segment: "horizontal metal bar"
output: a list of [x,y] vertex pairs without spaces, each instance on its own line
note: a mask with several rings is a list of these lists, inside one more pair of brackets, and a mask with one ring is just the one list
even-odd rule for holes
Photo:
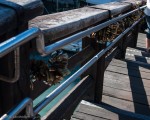
[[[57,50],[66,45],[75,41],[79,40],[79,39],[84,37],[90,34],[106,27],[113,23],[114,23],[119,20],[124,18],[133,13],[137,11],[138,10],[143,9],[147,6],[143,6],[130,12],[115,18],[101,24],[78,33],[62,40],[55,43],[51,45],[45,47],[44,37],[43,34],[39,28],[32,28],[20,34],[15,37],[8,39],[10,40],[5,41],[0,44],[0,58],[12,51],[21,45],[22,45],[27,42],[35,38],[36,38],[36,46],[39,53],[43,56],[45,56],[51,53],[56,50]],[[15,69],[15,73],[14,78],[8,79],[8,78],[4,76],[0,76],[1,80],[11,83],[16,82],[18,80],[20,73],[19,74],[20,69],[19,64],[19,60],[18,59],[14,59],[18,61],[16,64],[15,62],[15,67],[18,69]],[[18,55],[19,57],[19,54]]]
[[[132,11],[117,17],[107,21],[103,23],[96,26],[90,28],[84,31],[78,33],[66,38],[54,43],[55,44],[50,45],[45,47],[45,51],[44,49],[42,50],[40,50],[42,47],[37,48],[41,51],[44,51],[41,53],[43,57],[44,56],[45,56],[51,53],[52,52],[53,52],[61,48],[66,45],[76,41],[84,37],[89,35],[94,32],[96,32],[116,22],[128,16],[137,11],[145,8],[147,6],[143,6],[141,7],[136,9]],[[43,45],[40,43],[36,43],[39,45],[37,46]]]
[[[121,19],[122,19],[136,11],[140,9],[136,9],[131,12],[108,21],[92,28],[91,28],[79,33],[67,38],[53,44],[45,47],[44,39],[43,38],[43,34],[42,34],[40,29],[36,28],[29,29],[28,31],[23,32],[23,33],[4,42],[0,44],[0,57],[2,57],[8,53],[12,51],[17,47],[29,41],[34,38],[36,38],[37,46],[38,51],[44,56],[74,41],[86,36],[103,28]],[[34,108],[34,114],[36,114],[40,111],[50,102],[58,95],[68,86],[83,73],[90,67],[101,57],[109,51],[120,39],[121,38],[135,26],[143,17],[142,18],[133,24],[132,26],[127,29],[114,40],[111,45],[101,51],[88,62],[75,73],[70,77],[62,84],[51,93],[41,102]],[[15,109],[3,117],[6,118],[9,116],[14,116],[18,114],[26,105],[27,107],[27,101],[22,101]],[[145,6],[140,8],[141,9],[145,8]],[[32,112],[32,107],[31,110]]]
[[42,101],[34,108],[34,113],[36,114],[38,113],[48,104],[57,96],[65,89],[73,82],[82,74],[95,63],[98,59],[104,55],[117,43],[118,43],[121,38],[127,33],[136,25],[137,25],[140,20],[144,18],[143,16],[142,18],[135,22],[132,26],[127,29],[114,40],[106,49],[104,49],[101,51],[96,55],[89,61],[76,72],[71,76],[64,82],[52,92]]
[[[16,118],[17,118],[17,115],[24,109],[27,108],[25,109],[29,110],[26,115],[27,116],[22,116],[22,117],[23,118],[32,118],[34,116],[33,109],[33,104],[32,99],[28,98],[25,98],[22,102],[13,109],[7,114],[4,114],[0,119],[1,120],[12,120]],[[21,116],[18,116],[19,117],[21,117]],[[30,111],[30,115],[29,113]]]
[[14,76],[13,78],[9,78],[5,76],[1,75],[0,76],[0,80],[3,81],[7,82],[8,83],[14,83],[19,80],[20,74],[20,53],[19,46],[22,45],[36,37],[38,41],[40,38],[42,42],[43,41],[44,41],[43,35],[40,29],[38,28],[33,28],[31,29],[30,29],[20,34],[15,37],[8,39],[8,40],[1,43],[0,44],[0,58],[4,56],[10,52],[14,50],[15,50],[14,55],[14,59],[15,69]]
[[68,44],[78,40],[90,34],[106,27],[124,18],[141,9],[143,9],[147,6],[142,6],[144,7],[141,7],[125,14],[118,17],[112,19],[108,21],[94,27],[92,27],[84,31],[78,33],[66,38],[59,41],[51,45],[45,46],[45,44],[43,34],[39,28],[32,28],[18,35],[17,36],[10,39],[0,44],[0,58],[12,51],[17,47],[18,47],[31,40],[34,38],[36,38],[36,46],[39,53],[43,56],[45,56],[59,49]]
[[38,37],[39,35],[40,33],[41,35],[41,30],[38,28],[32,28],[16,36],[9,39],[8,40],[1,43],[0,44],[0,58],[14,50],[18,47],[33,39],[34,38]]

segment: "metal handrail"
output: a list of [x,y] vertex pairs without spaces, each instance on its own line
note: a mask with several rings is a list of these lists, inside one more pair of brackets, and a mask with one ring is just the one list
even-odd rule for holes
[[[132,11],[120,16],[103,23],[99,25],[95,26],[83,31],[66,38],[45,47],[44,36],[42,32],[39,28],[32,28],[16,36],[11,38],[6,41],[2,42],[0,45],[0,58],[9,53],[18,47],[35,38],[36,38],[36,45],[38,52],[42,55],[40,56],[45,56],[61,48],[66,45],[76,41],[90,34],[106,27],[124,18],[137,11],[145,8],[147,6],[142,6]],[[19,60],[17,61],[19,62],[15,63],[15,67],[16,66],[14,78],[7,78],[3,76],[0,76],[0,80],[7,82],[12,83],[16,82],[20,76],[20,72],[19,74],[20,69],[19,64],[20,66],[20,62]],[[17,56],[20,56],[20,54],[17,54]],[[16,59],[15,60],[16,62]]]
[[18,35],[17,36],[10,39],[0,44],[0,58],[12,51],[16,48],[33,39],[34,38],[36,38],[36,46],[39,53],[43,56],[49,55],[51,53],[65,46],[66,45],[78,40],[94,32],[96,32],[122,19],[128,16],[137,11],[145,8],[147,6],[143,6],[141,7],[136,9],[132,11],[118,17],[114,18],[96,26],[92,27],[88,29],[78,33],[66,38],[47,46],[45,46],[44,38],[43,34],[39,28],[32,28]]
[[[4,114],[0,119],[1,120],[12,120],[16,118],[20,117],[21,118],[30,118],[34,117],[33,107],[33,103],[32,99],[28,98],[25,98],[20,104],[15,107],[12,111],[8,112],[8,114]],[[26,107],[26,116],[19,116],[17,117],[17,116],[21,111],[25,109]]]
[[71,76],[64,82],[52,92],[42,101],[34,108],[34,113],[36,114],[38,113],[49,103],[57,96],[66,88],[73,82],[82,74],[89,68],[97,61],[99,60],[99,58],[106,54],[109,50],[111,50],[116,43],[118,43],[119,40],[127,33],[136,25],[146,16],[144,16],[137,21],[130,27],[128,28],[115,39],[107,48],[102,50],[89,61],[76,72]]
[[[34,38],[36,38],[36,45],[39,53],[40,53],[44,56],[64,46],[81,38],[99,30],[110,25],[111,24],[116,22],[126,17],[134,12],[138,11],[137,10],[145,8],[147,6],[142,6],[144,7],[139,8],[128,13],[113,19],[103,23],[99,25],[86,30],[78,33],[72,36],[55,43],[51,45],[45,47],[44,38],[42,32],[37,28],[33,28],[21,34],[20,35],[21,41],[19,38],[15,43],[14,45],[13,41],[16,39],[7,41],[4,43],[5,42],[1,43],[6,46],[5,47],[4,46],[1,52],[0,50],[0,57],[4,56],[5,55],[16,48]],[[137,21],[130,27],[128,28],[122,33],[113,41],[111,45],[101,51],[96,55],[89,61],[76,72],[63,83],[51,93],[42,101],[35,107],[33,112],[35,116],[37,114],[48,104],[57,96],[68,86],[77,78],[83,73],[90,67],[100,58],[110,50],[115,44],[119,42],[119,40],[135,26],[138,22],[146,16],[144,16]],[[27,105],[24,103],[17,105],[19,106],[18,108],[22,109],[21,105]],[[24,37],[23,34],[26,35],[27,33],[27,38]],[[29,32],[35,32],[33,35]],[[15,110],[14,109],[11,111],[15,113]],[[19,112],[17,110],[17,112],[15,115]],[[15,37],[17,38],[19,35]],[[1,46],[3,45],[0,44],[0,45]],[[14,47],[12,45],[13,43]],[[9,117],[9,112],[8,115]],[[33,108],[31,109],[33,110]],[[1,48],[0,49],[1,51]]]

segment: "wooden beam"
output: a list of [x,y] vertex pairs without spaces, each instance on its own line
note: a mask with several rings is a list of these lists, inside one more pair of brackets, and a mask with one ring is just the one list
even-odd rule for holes
[[108,18],[109,14],[107,10],[101,10],[87,7],[83,7],[83,8],[76,9],[63,12],[51,14],[49,15],[40,16],[30,21],[30,27],[39,27],[42,31],[44,34],[46,42],[51,42],[55,40],[69,35],[86,28],[91,26]]

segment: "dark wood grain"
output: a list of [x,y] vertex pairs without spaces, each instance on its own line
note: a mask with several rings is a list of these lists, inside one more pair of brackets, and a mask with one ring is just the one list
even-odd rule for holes
[[107,66],[107,71],[116,72],[117,73],[126,75],[135,77],[140,78],[142,78],[150,80],[150,74],[147,72],[145,72],[137,70],[131,69],[129,67],[129,69],[116,66],[111,66],[111,64],[108,68]]
[[[74,118],[76,118],[84,120],[141,120],[143,116],[137,117],[136,118],[136,114],[131,113],[128,112],[126,111],[120,110],[116,108],[114,108],[110,106],[106,106],[102,104],[96,104],[89,102],[85,101],[81,101],[79,105],[72,116]],[[132,114],[132,116],[130,115],[131,114]],[[126,113],[130,113],[128,114]]]
[[117,108],[121,108],[120,109],[136,113],[140,114],[147,115],[149,116],[150,114],[149,107],[145,105],[140,104],[131,102],[129,101],[124,100],[115,98],[113,97],[103,95],[103,97],[102,101],[105,103]]
[[[150,96],[147,96],[147,99],[144,99],[145,95],[140,94],[136,93],[135,94],[132,90],[131,92],[119,89],[118,89],[111,87],[104,86],[103,93],[104,95],[111,96],[112,97],[121,99],[129,101],[136,103],[143,104],[144,105],[148,105],[149,107],[150,101]],[[134,95],[134,99],[133,97]]]

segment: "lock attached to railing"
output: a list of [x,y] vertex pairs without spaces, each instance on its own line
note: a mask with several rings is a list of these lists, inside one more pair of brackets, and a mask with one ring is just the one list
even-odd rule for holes
[[50,57],[47,61],[47,62],[40,60],[31,60],[31,79],[40,80],[41,80],[46,84],[50,85],[50,86],[55,84],[59,82],[64,78],[62,77],[64,77],[71,73],[70,72],[67,67],[68,65],[68,58],[69,58],[66,52],[65,54],[62,50],[58,50],[54,52],[53,52]]

